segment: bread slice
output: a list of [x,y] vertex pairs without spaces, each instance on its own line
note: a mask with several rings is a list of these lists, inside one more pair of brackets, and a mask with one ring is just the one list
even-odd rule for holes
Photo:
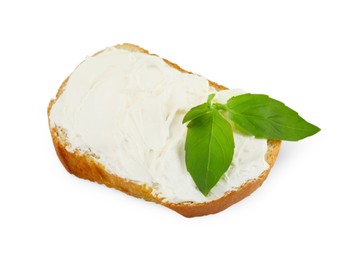
[[[248,181],[240,187],[225,193],[224,196],[216,200],[200,203],[187,202],[177,203],[172,203],[160,197],[153,192],[153,188],[145,184],[143,185],[110,173],[105,168],[105,166],[98,162],[93,154],[73,152],[69,152],[66,148],[68,144],[65,134],[63,134],[60,128],[50,126],[50,130],[56,152],[60,160],[68,172],[73,174],[80,178],[87,179],[122,191],[127,194],[163,205],[177,212],[186,217],[191,217],[200,216],[217,213],[223,210],[246,197],[262,185],[268,175],[270,170],[274,164],[280,148],[281,141],[277,140],[268,140],[268,150],[266,154],[266,160],[270,167],[262,173],[259,177]],[[135,45],[126,43],[121,45],[116,45],[115,48],[124,49],[133,52],[139,52],[151,55],[148,51]],[[50,118],[51,108],[63,92],[69,77],[63,83],[57,92],[56,99],[50,101],[48,108],[48,121]],[[191,73],[181,68],[177,65],[165,59],[162,59],[171,67],[184,73]],[[209,80],[209,84],[217,90],[222,90],[227,88]],[[96,55],[103,51],[99,51]]]

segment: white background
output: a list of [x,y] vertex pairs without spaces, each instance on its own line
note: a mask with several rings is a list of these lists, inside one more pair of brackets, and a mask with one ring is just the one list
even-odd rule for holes
[[[354,212],[355,186],[354,98],[355,76],[355,7],[353,1],[302,1],[200,1],[100,1],[0,1],[0,106],[1,124],[0,161],[0,259],[140,259],[289,259],[355,259],[355,216]],[[52,145],[47,123],[46,109],[61,83],[84,58],[108,46],[125,42],[135,43],[196,73],[231,88],[243,88],[254,93],[266,93],[295,109],[306,119],[323,129],[315,136],[296,143],[283,143],[279,158],[268,179],[260,189],[243,201],[216,215],[187,219],[164,207],[128,196],[118,191],[79,179],[67,173],[58,160]]]

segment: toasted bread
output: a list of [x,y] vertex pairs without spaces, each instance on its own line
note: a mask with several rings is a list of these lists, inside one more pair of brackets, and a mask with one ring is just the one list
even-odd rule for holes
[[[78,177],[102,184],[122,191],[130,195],[160,204],[174,210],[175,211],[186,217],[191,217],[200,216],[217,213],[236,203],[249,195],[259,187],[260,187],[267,177],[271,168],[274,164],[280,148],[281,141],[277,140],[268,140],[268,149],[266,155],[266,160],[270,167],[262,173],[259,177],[248,181],[241,186],[227,192],[220,198],[212,201],[200,203],[190,202],[173,203],[159,196],[153,192],[153,188],[145,184],[140,184],[134,181],[123,178],[115,174],[111,174],[106,170],[105,166],[96,160],[95,155],[87,153],[80,153],[76,151],[69,151],[66,149],[68,142],[59,127],[53,127],[49,124],[52,137],[55,149],[60,160],[68,172],[72,173]],[[148,51],[135,45],[129,44],[115,45],[115,48],[124,49],[133,52],[139,52],[151,55]],[[52,107],[63,92],[69,77],[63,83],[59,89],[55,99],[51,100],[48,107],[48,118],[50,121],[50,115]],[[184,73],[191,73],[181,68],[177,65],[165,59],[162,59],[171,67]],[[218,90],[228,89],[227,88],[209,80],[209,85]],[[99,54],[101,51],[95,54]]]

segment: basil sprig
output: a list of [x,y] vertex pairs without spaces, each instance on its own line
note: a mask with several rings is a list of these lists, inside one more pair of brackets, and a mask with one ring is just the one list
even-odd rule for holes
[[184,116],[183,123],[189,122],[185,146],[185,159],[187,171],[190,173],[199,190],[206,196],[228,169],[232,161],[234,153],[234,141],[231,123],[243,134],[273,140],[280,140],[297,141],[315,134],[321,130],[318,127],[308,122],[298,115],[299,114],[281,102],[261,94],[246,94],[235,96],[229,99],[226,104],[212,103],[215,94],[210,94],[208,98],[207,102],[193,108]]

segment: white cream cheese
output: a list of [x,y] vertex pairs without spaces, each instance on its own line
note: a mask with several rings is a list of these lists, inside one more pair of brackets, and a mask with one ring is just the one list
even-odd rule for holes
[[265,160],[267,149],[266,140],[247,137],[234,133],[235,143],[235,152],[232,164],[226,173],[206,197],[199,191],[186,169],[184,157],[184,146],[187,129],[182,123],[182,118],[189,109],[206,101],[208,94],[216,92],[215,101],[226,102],[230,97],[243,93],[241,90],[226,90],[217,92],[209,86],[208,80],[200,76],[180,72],[166,64],[161,58],[141,53],[122,50],[112,47],[93,57],[89,57],[77,67],[70,77],[64,91],[52,108],[50,115],[51,127],[59,126],[66,130],[68,142],[72,145],[65,148],[69,151],[91,152],[95,154],[99,162],[105,166],[108,172],[138,183],[152,186],[155,194],[173,203],[189,201],[196,202],[211,201],[222,197],[225,192],[240,186],[247,181],[258,177],[268,166]]

